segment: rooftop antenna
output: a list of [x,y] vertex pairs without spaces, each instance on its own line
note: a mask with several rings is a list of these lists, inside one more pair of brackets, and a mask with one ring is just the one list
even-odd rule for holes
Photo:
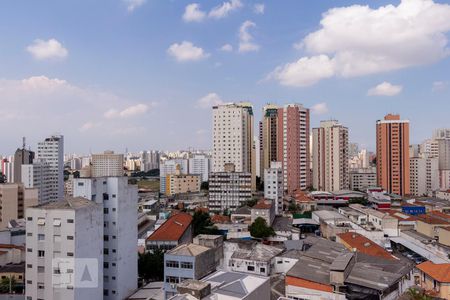
[[24,137],[22,138],[23,146],[22,144],[22,149],[25,149],[26,145],[26,137]]

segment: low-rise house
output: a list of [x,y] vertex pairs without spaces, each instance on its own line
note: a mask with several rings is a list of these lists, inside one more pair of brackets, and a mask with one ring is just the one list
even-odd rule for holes
[[264,199],[262,200],[261,200],[251,208],[251,223],[252,223],[259,217],[263,218],[266,222],[269,227],[272,223],[275,217],[275,205],[273,201]]
[[150,235],[146,240],[146,249],[149,251],[153,251],[159,249],[164,251],[172,249],[179,245],[184,243],[188,243],[192,242],[192,228],[191,224],[192,220],[192,215],[185,213],[179,213],[172,216],[167,220]]
[[295,252],[291,251],[291,256],[298,255],[298,260],[295,264],[287,273],[285,279],[286,297],[294,299],[396,299],[413,285],[412,278],[413,265],[406,262],[400,262],[367,255],[362,253],[348,251],[343,245],[322,239],[309,239],[302,249]]
[[25,281],[25,262],[21,262],[23,263],[13,263],[0,266],[0,277],[3,281],[3,279],[8,279],[13,280],[15,280],[10,282],[15,282],[15,285],[10,286],[11,290],[17,292],[22,290],[23,292]]
[[177,284],[188,279],[199,279],[215,271],[216,267],[216,262],[214,249],[191,243],[189,244],[182,244],[168,251],[164,255],[164,288],[166,299],[176,294],[177,294]]
[[416,227],[416,223],[417,219],[415,216],[404,213],[399,211],[393,210],[385,210],[384,212],[388,213],[391,216],[397,219],[398,221],[398,227],[399,231],[415,229]]
[[425,290],[427,294],[434,297],[438,297],[442,299],[450,299],[450,263],[442,264],[437,264],[427,261],[416,266],[419,272],[419,276],[415,277],[416,284],[420,286]]
[[450,247],[450,227],[443,227],[438,230],[438,242],[443,245]]
[[164,282],[150,282],[136,291],[135,292],[135,293],[128,297],[127,300],[163,300],[165,299],[164,290]]
[[231,215],[231,221],[232,223],[236,223],[251,224],[252,221],[251,208],[247,206],[242,206],[244,207],[237,208]]
[[223,258],[223,236],[221,235],[215,235],[199,234],[193,239],[193,243],[199,245],[213,249],[213,250],[215,254],[215,261],[217,265],[220,264],[220,263]]
[[317,202],[309,195],[307,194],[303,191],[299,190],[294,193],[290,200],[295,203],[296,203],[301,212],[311,211],[316,210],[317,206]]
[[369,239],[357,233],[353,232],[348,232],[346,233],[338,234],[336,237],[336,242],[340,243],[345,246],[348,250],[352,251],[356,251],[372,256],[379,257],[385,259],[392,260],[397,259],[383,248]]
[[353,222],[359,225],[366,225],[367,223],[367,218],[366,214],[360,212],[348,207],[340,207],[338,210],[340,214],[341,214],[348,218]]
[[270,278],[241,273],[218,271],[210,275],[200,281],[196,280],[187,280],[178,285],[178,295],[173,296],[170,300],[269,300],[271,292]]
[[381,230],[386,234],[390,236],[399,236],[398,227],[398,222],[397,218],[393,217],[388,214],[384,212],[380,211],[357,204],[350,204],[349,207],[355,210],[367,215],[367,227],[373,230]]
[[271,276],[275,262],[275,257],[284,250],[280,248],[267,245],[261,243],[251,244],[245,243],[247,244],[239,245],[239,248],[234,251],[229,261],[231,271],[263,276]]
[[276,216],[272,224],[272,228],[274,229],[275,235],[267,238],[268,241],[273,242],[279,242],[277,243],[283,242],[287,240],[298,240],[300,237],[300,229],[293,226],[293,219],[288,217]]
[[24,246],[20,246],[8,244],[0,244],[0,266],[3,266],[9,264],[19,264],[23,262],[25,262],[25,248]]
[[431,214],[424,214],[426,215],[421,215],[417,216],[417,224],[416,228],[417,232],[418,232],[427,236],[431,238],[437,238],[438,236],[438,232],[439,228],[444,227],[450,227],[450,222],[442,219],[438,218]]

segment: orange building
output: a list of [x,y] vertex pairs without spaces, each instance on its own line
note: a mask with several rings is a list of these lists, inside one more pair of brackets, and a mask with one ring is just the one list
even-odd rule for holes
[[377,177],[378,185],[382,187],[390,193],[394,193],[400,195],[406,195],[410,193],[410,179],[409,170],[410,166],[409,153],[409,120],[400,120],[400,115],[387,114],[383,120],[378,120],[376,124],[377,151]]

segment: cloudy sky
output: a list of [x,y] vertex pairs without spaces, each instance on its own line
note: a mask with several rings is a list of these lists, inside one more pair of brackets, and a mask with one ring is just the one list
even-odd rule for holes
[[312,126],[317,126],[320,120],[334,118],[349,127],[351,140],[369,148],[374,149],[375,122],[389,112],[399,113],[411,121],[412,141],[417,143],[430,136],[433,128],[450,127],[450,61],[449,57],[450,5],[449,1],[414,0],[392,1],[337,1],[283,0],[261,1],[239,0],[178,1],[156,0],[99,0],[31,1],[1,1],[0,6],[0,154],[11,154],[20,143],[24,135],[34,149],[37,141],[52,133],[64,133],[67,152],[89,153],[106,149],[138,151],[144,149],[186,149],[190,147],[208,149],[211,143],[211,105],[223,102],[248,101],[253,102],[257,121],[264,103],[301,103],[312,109]]

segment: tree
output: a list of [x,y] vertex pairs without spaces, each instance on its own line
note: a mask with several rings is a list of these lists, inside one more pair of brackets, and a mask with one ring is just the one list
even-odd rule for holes
[[195,236],[199,234],[218,234],[219,232],[212,222],[210,217],[208,213],[203,211],[196,211],[193,216],[192,225],[194,237]]
[[267,226],[266,220],[260,217],[259,217],[249,226],[250,233],[252,237],[264,239],[271,236],[275,235],[275,233],[272,227]]
[[5,175],[1,173],[0,174],[0,183],[6,183],[7,179]]
[[407,294],[411,300],[429,300],[433,299],[433,298],[425,294],[424,291],[419,291],[418,289],[414,288],[410,288],[407,290]]
[[294,213],[299,211],[300,209],[298,205],[294,202],[291,202],[289,205],[288,210],[289,212]]
[[11,293],[15,288],[16,284],[16,280],[14,276],[10,277],[6,277],[1,279],[0,284],[0,293]]
[[164,277],[164,253],[158,249],[152,253],[148,252],[143,254],[139,254],[138,263],[138,272],[139,276],[143,278],[146,281],[162,281]]
[[206,182],[202,182],[201,185],[201,190],[209,190],[209,182],[205,181]]

